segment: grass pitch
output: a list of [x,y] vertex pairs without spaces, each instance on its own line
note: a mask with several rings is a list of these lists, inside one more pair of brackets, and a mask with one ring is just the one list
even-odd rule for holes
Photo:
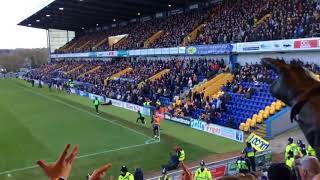
[[[144,126],[135,124],[137,113],[111,106],[101,107],[101,115],[96,115],[90,99],[81,97],[54,90],[50,92],[47,88],[40,89],[31,87],[24,81],[13,79],[0,79],[0,180],[22,180],[29,179],[38,180],[46,179],[43,173],[35,164],[36,160],[42,159],[48,162],[55,161],[67,143],[79,144],[80,150],[78,157],[75,161],[71,179],[85,179],[87,173],[107,162],[111,162],[113,166],[108,174],[117,177],[121,166],[126,164],[132,173],[137,166],[141,168],[146,172],[160,170],[160,166],[167,163],[169,153],[175,145],[181,145],[186,152],[188,162],[198,160],[212,154],[223,153],[242,149],[243,145],[239,143],[216,136],[194,130],[188,127],[163,120],[161,130],[161,142],[157,142],[151,139],[152,135],[151,125]],[[150,117],[146,121],[150,124]]]

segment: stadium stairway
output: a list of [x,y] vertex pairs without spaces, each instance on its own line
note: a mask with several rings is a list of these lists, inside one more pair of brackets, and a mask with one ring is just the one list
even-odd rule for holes
[[91,41],[92,40],[89,40],[83,44],[79,47],[79,50],[82,51],[84,47],[85,48]]
[[148,80],[153,81],[155,81],[160,78],[164,75],[170,72],[170,69],[165,69],[161,71],[148,79]]
[[144,43],[144,48],[148,48],[150,45],[151,44],[159,38],[160,38],[160,37],[163,32],[162,30],[161,30],[157,32],[147,39]]
[[211,86],[207,88],[206,89],[204,93],[205,98],[206,97],[209,96],[211,100],[213,98],[215,94],[216,94],[220,91],[222,86],[223,86],[224,84],[225,86],[228,81],[232,81],[234,77],[235,76],[229,73],[226,73],[221,79],[217,81]]
[[201,83],[194,87],[192,90],[193,94],[195,92],[201,92],[205,90],[205,88],[209,86],[219,79],[222,78],[223,74],[222,72],[221,74],[220,74],[216,76],[210,80],[205,80]]
[[66,65],[62,66],[54,70],[54,72],[56,72],[61,70],[67,67],[69,65]]
[[129,67],[125,69],[120,71],[120,72],[117,73],[112,75],[110,78],[110,79],[115,80],[117,78],[118,78],[123,75],[128,73],[129,72],[133,70],[131,67]]
[[113,49],[117,49],[121,44],[127,40],[130,35],[129,35],[127,36],[126,36],[118,40],[118,41],[113,44],[112,45],[112,46],[109,44],[110,47],[113,47]]
[[66,72],[63,73],[66,75],[67,75],[80,69],[85,65],[82,64]]
[[79,77],[83,77],[88,74],[92,73],[100,69],[101,67],[102,66],[97,66],[92,69],[80,75]]
[[264,16],[258,21],[254,24],[254,27],[256,27],[263,23],[270,17],[271,17],[272,14],[270,13],[268,14],[267,14]]
[[106,43],[107,43],[108,39],[108,37],[107,37],[103,39],[95,45],[94,44],[93,49],[97,49],[98,48],[102,45]]
[[196,28],[189,34],[185,37],[184,38],[182,44],[182,46],[187,46],[187,45],[195,40],[197,36],[199,31],[205,27],[205,24],[202,24],[200,25]]
[[[164,75],[168,73],[169,71],[170,73],[170,69],[165,69],[161,71],[147,79],[147,80],[151,81],[155,81],[162,77]],[[140,82],[138,85],[138,88],[141,88],[143,86],[144,82]]]
[[266,129],[267,127],[265,123],[263,124],[259,124],[257,125],[255,130],[252,132],[259,136],[263,138],[264,139],[266,139],[267,135]]

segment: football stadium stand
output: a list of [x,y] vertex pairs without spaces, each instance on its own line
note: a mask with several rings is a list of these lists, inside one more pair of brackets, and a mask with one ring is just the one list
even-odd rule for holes
[[[103,0],[81,1],[72,1],[54,0],[46,7],[18,24],[25,26],[46,29],[62,29],[75,32],[75,37],[71,40],[63,43],[59,41],[59,48],[49,50],[57,57],[50,59],[50,63],[44,65],[27,73],[26,77],[30,79],[40,81],[70,90],[66,82],[74,82],[72,89],[83,91],[105,98],[155,109],[160,109],[163,116],[167,115],[171,117],[187,119],[189,125],[192,120],[200,121],[207,126],[215,124],[239,132],[243,131],[247,135],[260,129],[264,131],[260,136],[266,138],[265,123],[267,119],[284,109],[288,105],[272,96],[270,89],[273,82],[278,76],[275,71],[271,70],[260,64],[260,54],[254,54],[254,50],[264,54],[263,49],[273,53],[273,57],[282,58],[280,52],[287,51],[320,50],[320,38],[314,38],[320,34],[320,2],[315,0],[216,0],[212,1],[162,0],[157,1],[135,0],[112,0],[107,4]],[[320,69],[317,57],[310,63],[302,60],[296,53],[294,58],[288,55],[285,62],[301,66],[317,74],[320,74]],[[243,52],[254,55],[243,56],[242,61],[237,60],[237,56]],[[139,51],[141,56],[134,54],[129,54],[129,51]],[[213,50],[204,45],[217,46],[218,48]],[[262,44],[258,42],[270,40],[270,44]],[[156,57],[155,50],[160,50],[160,55]],[[178,54],[181,47],[184,54]],[[225,50],[224,45],[232,50]],[[45,16],[50,12],[50,18]],[[172,56],[171,52],[178,52]],[[250,61],[243,58],[250,57]],[[241,46],[244,42],[247,47]]]
[[[241,1],[233,0],[229,0],[217,5],[212,5],[204,6],[191,10],[185,9],[166,17],[157,18],[155,17],[137,22],[133,22],[119,26],[112,27],[108,29],[99,28],[96,32],[84,32],[80,33],[73,40],[56,51],[61,53],[80,52],[111,50],[136,49],[145,47],[145,43],[148,39],[147,47],[159,48],[160,47],[172,47],[190,44],[210,44],[259,41],[312,37],[319,34],[319,16],[317,10],[317,4],[313,1],[307,1],[303,0],[295,1],[288,0],[280,1],[273,0],[269,1],[267,0],[251,1],[247,0]],[[111,43],[108,37],[125,34],[123,38]],[[151,40],[149,40],[152,36],[160,32],[162,32]]]

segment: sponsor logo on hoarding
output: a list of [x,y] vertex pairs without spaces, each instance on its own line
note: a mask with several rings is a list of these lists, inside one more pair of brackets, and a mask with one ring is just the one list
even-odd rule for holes
[[270,44],[266,42],[267,43],[262,43],[260,46],[260,48],[264,50],[269,49],[271,49],[271,45]]
[[256,51],[260,50],[260,47],[259,43],[242,43],[242,50],[245,51]]
[[112,102],[112,105],[119,107],[123,107],[123,102],[121,101],[115,100],[110,101]]
[[196,47],[191,46],[193,47],[188,47],[187,50],[187,54],[193,55],[196,54],[197,50]]
[[283,48],[287,49],[292,47],[292,42],[287,41],[283,41],[283,43],[282,44]]
[[224,165],[222,166],[220,166],[216,168],[214,168],[211,170],[210,171],[213,177],[215,178],[219,178],[225,176],[226,168],[226,166]]
[[194,119],[192,119],[191,122],[191,128],[192,128],[203,131],[208,133],[213,134],[230,139],[240,142],[243,142],[243,132],[233,129],[213,124],[207,124],[206,122]]
[[280,47],[280,43],[279,45],[276,41],[274,44],[274,48],[277,49],[281,48]]
[[257,135],[253,133],[252,132],[246,140],[246,142],[250,142],[255,149],[259,152],[265,151],[269,146],[269,142],[265,140]]
[[83,91],[79,91],[79,95],[83,97],[88,97],[89,96],[87,92]]
[[196,120],[194,119],[192,119],[191,122],[191,128],[192,128],[203,131],[205,130],[206,124],[205,122]]
[[119,57],[127,57],[129,55],[129,51],[123,50],[119,51],[117,53],[118,58]]
[[317,48],[318,46],[318,40],[314,39],[310,39],[306,40],[295,40],[294,43],[294,48],[297,49],[302,49]]
[[188,125],[190,125],[190,120],[183,118],[175,117],[169,114],[166,114],[164,115],[165,119],[169,120],[183,124]]

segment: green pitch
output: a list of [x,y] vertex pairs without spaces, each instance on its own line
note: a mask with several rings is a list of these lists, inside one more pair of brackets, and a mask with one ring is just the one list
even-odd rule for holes
[[[132,173],[136,167],[142,168],[145,172],[160,171],[160,166],[167,163],[169,157],[168,155],[175,145],[180,145],[187,152],[187,162],[199,160],[213,154],[229,152],[241,149],[243,145],[239,143],[195,130],[172,122],[163,121],[161,129],[161,142],[152,141],[151,125],[144,126],[135,124],[137,113],[110,106],[102,106],[100,115],[96,115],[91,101],[87,98],[56,91],[49,92],[47,88],[40,89],[31,87],[23,81],[14,79],[8,80],[0,79],[0,179],[5,180],[9,179],[20,180],[30,179],[35,180],[46,179],[43,173],[35,164],[36,160],[42,159],[51,162],[55,160],[64,148],[66,144],[71,143],[72,145],[79,144],[80,150],[73,169],[71,179],[77,180],[84,179],[87,173],[107,162],[111,162],[113,166],[108,174],[117,177],[121,166],[126,164]],[[150,124],[150,117],[146,121]]]

